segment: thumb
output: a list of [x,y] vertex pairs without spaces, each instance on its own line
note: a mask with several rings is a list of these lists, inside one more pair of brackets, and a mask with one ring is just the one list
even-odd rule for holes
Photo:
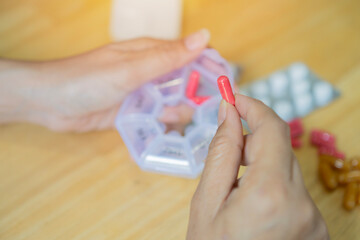
[[144,81],[153,79],[157,77],[170,72],[181,67],[195,59],[202,51],[207,45],[210,38],[210,34],[208,30],[203,29],[199,31],[190,35],[183,39],[172,41],[167,41],[139,53],[137,54],[141,54],[141,61],[140,66],[137,66],[141,71],[139,78],[144,80]]
[[242,152],[244,143],[242,131],[242,126],[239,114],[234,106],[222,100],[219,110],[219,121],[221,124],[209,147],[209,152],[205,163],[205,167],[198,188],[198,194],[204,194],[205,198],[211,199],[210,207],[215,210],[217,210],[229,194],[233,186],[236,181],[241,160]]

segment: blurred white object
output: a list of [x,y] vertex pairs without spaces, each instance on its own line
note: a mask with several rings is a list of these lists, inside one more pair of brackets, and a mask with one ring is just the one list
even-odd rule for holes
[[292,79],[292,81],[297,82],[295,81],[302,80],[308,75],[309,71],[309,70],[306,65],[300,62],[292,64],[289,68],[289,73]]
[[288,85],[288,80],[286,74],[282,72],[277,72],[273,74],[272,74],[269,79],[271,88],[272,93],[273,91],[273,96],[278,98],[282,97],[286,95],[288,90],[287,91]]
[[275,103],[273,107],[274,111],[284,120],[286,121],[290,121],[293,117],[293,109],[292,105],[288,101],[280,100]]
[[182,0],[113,0],[111,19],[110,24],[110,31],[111,35],[114,40],[123,40],[146,36],[147,37],[151,37],[165,39],[173,39],[178,38],[181,30],[182,6]]
[[263,81],[256,81],[258,82],[254,82],[254,84],[252,86],[252,91],[255,98],[260,98],[268,95],[269,88],[267,82]]
[[314,94],[317,105],[321,106],[325,106],[327,104],[332,100],[333,96],[332,86],[328,83],[324,82],[319,82],[315,84],[314,89]]
[[300,97],[294,98],[295,107],[299,116],[302,117],[303,117],[309,113],[311,112],[311,111],[314,107],[312,101],[312,95],[309,93],[305,93]]

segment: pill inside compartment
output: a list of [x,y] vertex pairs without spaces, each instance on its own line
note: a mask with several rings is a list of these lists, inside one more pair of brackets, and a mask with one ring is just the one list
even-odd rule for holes
[[145,115],[133,115],[133,116],[120,120],[117,125],[118,129],[123,137],[123,140],[126,144],[131,154],[136,161],[142,158],[142,155],[147,148],[154,140],[158,136],[162,135],[163,130],[159,124],[152,118]]
[[208,72],[204,72],[202,68],[196,65],[192,65],[189,69],[185,79],[186,83],[186,86],[184,102],[191,106],[195,108],[200,105],[201,105],[207,101],[212,97],[218,95],[218,91],[217,87],[216,82],[214,82],[215,75],[209,74]]

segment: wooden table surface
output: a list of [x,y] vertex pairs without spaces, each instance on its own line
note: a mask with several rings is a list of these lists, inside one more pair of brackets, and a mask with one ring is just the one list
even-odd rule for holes
[[[80,134],[52,132],[42,127],[28,124],[8,124],[0,127],[0,239],[184,239],[188,221],[189,203],[198,181],[142,172],[131,159],[123,142],[115,130]],[[206,26],[212,33],[211,45],[228,59],[242,65],[245,70],[241,83],[247,83],[266,75],[295,61],[304,61],[319,75],[335,85],[342,93],[341,97],[330,105],[312,113],[303,119],[306,129],[317,128],[328,130],[336,135],[339,148],[349,156],[360,155],[360,0],[279,1],[269,0],[247,1],[184,0],[183,35]],[[18,59],[52,59],[76,54],[110,42],[108,31],[111,0],[0,0],[0,56]],[[305,146],[296,152],[300,162],[307,187],[326,220],[332,239],[360,239],[360,206],[350,213],[341,208],[343,189],[330,193],[326,192],[317,177],[317,162],[316,151],[308,144],[308,130],[303,139]]]

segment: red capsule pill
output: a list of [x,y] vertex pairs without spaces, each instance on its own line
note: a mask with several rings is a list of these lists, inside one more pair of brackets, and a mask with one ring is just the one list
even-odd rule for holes
[[335,148],[335,143],[336,141],[335,136],[327,132],[319,130],[312,130],[310,134],[310,140],[312,144],[318,147],[322,147],[323,146],[331,148]]
[[301,119],[297,118],[289,122],[288,123],[290,130],[291,138],[295,138],[301,136],[304,132],[304,130]]
[[235,105],[235,99],[231,86],[229,79],[226,76],[222,75],[217,79],[218,87],[222,96],[223,99],[229,103],[233,105]]
[[188,83],[187,85],[186,92],[185,92],[187,97],[191,99],[192,98],[196,96],[196,94],[198,87],[200,79],[200,75],[199,72],[194,70],[195,71],[192,71],[189,77]]

